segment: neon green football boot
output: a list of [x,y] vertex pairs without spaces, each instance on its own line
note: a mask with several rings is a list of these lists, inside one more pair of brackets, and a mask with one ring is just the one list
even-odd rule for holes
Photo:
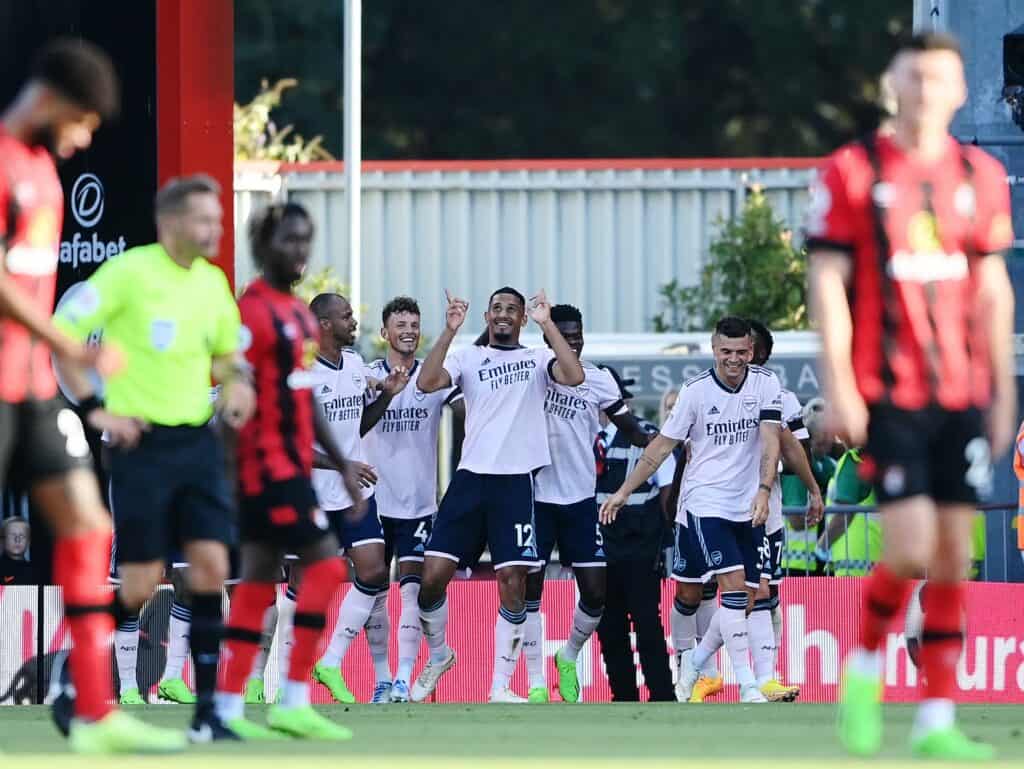
[[265,701],[264,680],[260,679],[251,679],[246,683],[245,698],[245,704],[263,704]]
[[182,678],[161,680],[158,686],[158,695],[161,699],[181,704],[194,704],[196,701],[196,697]]
[[274,704],[267,713],[267,724],[274,729],[296,737],[321,740],[344,741],[350,740],[353,735],[349,729],[326,718],[318,713],[311,705],[289,708]]
[[578,702],[580,697],[580,690],[577,672],[576,661],[567,659],[562,656],[563,649],[559,649],[555,655],[555,659],[557,674],[557,683],[560,695],[563,701],[573,703]]
[[224,722],[226,726],[230,729],[244,741],[279,741],[289,739],[288,735],[270,728],[268,728],[244,718],[235,718]]
[[187,746],[186,734],[182,731],[153,726],[115,709],[99,721],[89,722],[73,719],[70,729],[69,745],[72,752],[87,755],[120,754],[164,754],[184,751]]
[[126,705],[144,705],[146,703],[137,687],[133,687],[124,691],[119,698],[119,704],[123,706]]
[[880,676],[867,674],[854,670],[848,661],[843,670],[837,723],[838,737],[843,746],[849,753],[859,756],[868,756],[876,754],[881,748],[883,731],[882,710],[881,704],[882,684]]
[[992,745],[972,740],[968,737],[956,726],[932,730],[922,737],[912,740],[911,748],[916,757],[949,761],[989,761],[995,758],[995,749]]
[[348,688],[340,669],[320,663],[314,665],[313,679],[327,687],[335,701],[345,704],[352,704],[356,702],[356,698]]

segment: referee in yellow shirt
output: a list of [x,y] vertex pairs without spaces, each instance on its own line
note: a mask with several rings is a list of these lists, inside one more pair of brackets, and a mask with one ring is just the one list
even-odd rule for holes
[[93,329],[103,328],[103,339],[121,350],[125,358],[124,369],[106,382],[105,403],[100,401],[80,372],[68,372],[83,420],[108,436],[111,492],[121,584],[119,606],[127,612],[138,612],[160,582],[168,553],[180,545],[188,562],[193,616],[190,641],[197,691],[196,713],[188,734],[193,743],[238,738],[217,720],[213,707],[218,652],[223,628],[221,594],[229,569],[229,548],[236,543],[236,522],[232,494],[226,477],[223,446],[209,423],[213,414],[209,396],[211,379],[224,387],[219,401],[222,418],[232,427],[239,428],[254,411],[254,394],[239,350],[240,314],[224,273],[208,261],[216,256],[223,226],[219,184],[206,175],[173,179],[159,190],[154,203],[159,242],[131,249],[100,267],[59,311],[55,323],[68,334],[83,341]]

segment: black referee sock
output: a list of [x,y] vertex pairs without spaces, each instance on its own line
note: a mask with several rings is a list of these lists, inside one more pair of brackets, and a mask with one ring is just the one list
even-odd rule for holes
[[213,715],[219,648],[223,633],[222,596],[220,591],[214,593],[192,593],[192,623],[190,633],[190,647],[194,671],[197,701],[196,706],[196,719],[201,720]]

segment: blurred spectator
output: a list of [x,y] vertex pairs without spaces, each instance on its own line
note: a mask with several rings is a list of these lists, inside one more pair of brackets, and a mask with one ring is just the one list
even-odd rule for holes
[[31,585],[36,584],[34,567],[27,558],[28,551],[30,546],[30,526],[27,520],[20,518],[7,518],[2,524],[3,544],[3,553],[0,557],[0,584],[7,585]]
[[[842,455],[842,446],[836,440],[835,434],[829,430],[825,416],[825,401],[821,398],[814,398],[805,405],[803,411],[803,421],[810,435],[811,468],[822,495],[826,495],[827,489],[837,464],[833,454]],[[785,542],[781,565],[786,574],[811,576],[820,573],[820,566],[815,554],[818,547],[819,527],[807,528],[804,513],[785,515]],[[798,477],[789,473],[783,473],[780,478],[783,507],[807,508],[807,489]]]
[[[826,516],[826,529],[819,539],[818,546],[819,557],[828,562],[827,572],[838,576],[863,576],[869,573],[873,564],[880,560],[882,551],[882,531],[879,512],[848,514],[837,513]],[[840,458],[826,494],[826,506],[839,505],[875,506],[877,502],[873,485],[862,478],[859,471],[863,458],[860,448],[851,448]]]

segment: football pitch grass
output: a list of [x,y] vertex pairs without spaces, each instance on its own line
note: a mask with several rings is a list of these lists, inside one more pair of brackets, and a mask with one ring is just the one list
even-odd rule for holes
[[[586,704],[573,706],[552,703],[544,705],[334,705],[321,711],[354,730],[355,738],[347,743],[300,741],[233,743],[191,748],[184,754],[167,757],[74,757],[67,754],[65,741],[55,732],[45,707],[0,707],[0,766],[20,769],[90,766],[139,768],[199,766],[228,769],[266,765],[312,768],[396,766],[402,760],[419,769],[522,769],[523,765],[574,769],[630,766],[645,769],[690,766],[740,766],[773,769],[794,765],[838,767],[855,764],[882,768],[922,766],[911,758],[906,742],[914,712],[910,705],[887,705],[885,747],[878,759],[859,763],[845,758],[833,735],[834,706],[813,704],[773,705]],[[1024,706],[962,706],[961,723],[967,734],[996,744],[1002,764],[1020,766],[1024,760]],[[158,704],[129,710],[153,723],[184,728],[191,708]],[[261,722],[263,707],[248,706],[250,717]]]

